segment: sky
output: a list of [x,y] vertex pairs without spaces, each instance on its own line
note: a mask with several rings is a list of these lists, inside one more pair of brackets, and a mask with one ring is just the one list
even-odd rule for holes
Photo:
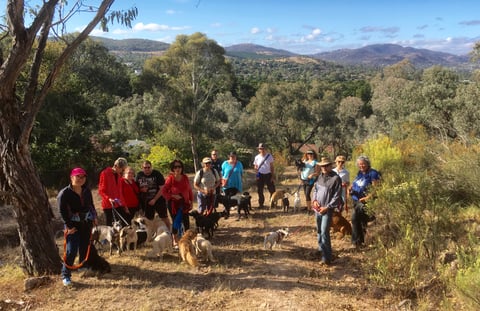
[[[115,39],[140,38],[172,43],[179,34],[203,33],[224,47],[244,43],[250,43],[306,55],[346,48],[352,49],[374,44],[392,43],[417,48],[422,48],[460,55],[469,54],[475,42],[480,41],[480,0],[474,0],[336,0],[177,0],[115,0],[112,10],[127,9],[135,5],[138,9],[138,16],[129,29],[120,25],[110,25],[108,34],[96,29],[92,35]],[[77,31],[85,27],[91,15],[83,13],[73,18],[68,26],[68,31]],[[0,5],[4,4],[7,0],[0,0]],[[83,1],[94,3],[99,1]]]

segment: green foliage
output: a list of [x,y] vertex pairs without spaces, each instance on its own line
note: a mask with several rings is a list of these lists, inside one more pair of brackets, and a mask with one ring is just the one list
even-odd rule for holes
[[458,293],[463,297],[463,301],[470,307],[477,310],[480,308],[480,259],[478,251],[477,253],[477,258],[475,262],[465,268],[460,270],[457,275],[455,281],[456,288]]
[[164,173],[170,172],[170,163],[177,158],[175,151],[170,149],[165,146],[153,146],[150,150],[150,154],[144,154],[143,157],[145,160],[149,160],[156,169]]
[[361,155],[365,155],[369,157],[372,167],[383,174],[382,175],[391,173],[400,172],[404,170],[402,155],[401,151],[397,148],[389,137],[384,135],[379,135],[377,138],[366,141],[364,144],[357,146],[353,152],[352,157],[354,159]]

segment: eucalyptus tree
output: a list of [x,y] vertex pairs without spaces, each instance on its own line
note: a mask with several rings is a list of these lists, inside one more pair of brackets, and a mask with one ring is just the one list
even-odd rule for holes
[[231,66],[224,56],[225,50],[213,40],[209,39],[202,33],[195,33],[191,35],[179,35],[164,54],[151,64],[155,64],[155,68],[150,68],[149,72],[156,71],[156,75],[163,80],[159,85],[158,90],[162,95],[161,107],[165,122],[171,123],[178,129],[189,137],[192,155],[194,160],[195,171],[199,168],[198,155],[198,144],[201,139],[213,139],[220,130],[217,123],[222,122],[217,117],[214,101],[217,94],[231,90],[234,78]]
[[[13,206],[17,221],[24,266],[28,274],[58,273],[61,266],[57,248],[54,240],[49,201],[32,160],[29,148],[29,140],[36,117],[48,93],[66,61],[94,28],[100,23],[106,28],[108,21],[119,20],[130,26],[130,20],[138,14],[135,8],[126,12],[109,12],[114,0],[92,1],[78,1],[68,2],[57,0],[46,0],[33,7],[20,0],[7,0],[5,9],[6,25],[0,26],[7,31],[0,39],[8,41],[8,52],[0,67],[0,152],[1,156],[0,181],[0,192]],[[51,66],[46,67],[45,56],[47,42],[52,35],[60,35],[67,21],[76,13],[81,11],[83,15],[90,11],[92,18],[81,32],[65,40],[65,46],[53,61]],[[26,17],[31,23],[26,25]]]

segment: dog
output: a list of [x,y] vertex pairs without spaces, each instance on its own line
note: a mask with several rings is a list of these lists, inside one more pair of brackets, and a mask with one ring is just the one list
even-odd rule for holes
[[97,226],[92,229],[92,239],[95,245],[98,244],[102,244],[101,242],[106,240],[110,247],[110,255],[112,255],[113,246],[117,246],[117,253],[120,254],[121,252],[119,233],[122,228],[121,223],[117,221],[112,224],[112,226],[108,226],[102,225]]
[[218,222],[223,215],[223,212],[217,212],[215,211],[213,212],[207,216],[210,219],[214,222],[214,229],[216,230],[218,228],[219,224]]
[[193,240],[197,237],[197,233],[191,229],[187,229],[181,239],[178,242],[180,257],[182,261],[186,262],[193,267],[198,267],[199,265],[198,260],[195,254],[195,248],[194,250]]
[[[143,216],[142,216],[135,218],[135,220],[141,226],[145,228],[147,233],[147,237],[146,242],[152,242],[154,238],[157,234],[162,233],[165,229],[166,228],[166,231],[170,231],[166,225],[162,220],[158,218],[153,218],[155,219],[151,220]],[[159,229],[162,232],[158,232]]]
[[271,195],[270,200],[270,209],[275,208],[277,207],[278,201],[283,199],[285,196],[287,192],[286,190],[277,190]]
[[86,263],[85,261],[86,266],[94,272],[97,272],[101,274],[108,273],[112,272],[111,271],[111,267],[107,260],[106,260],[98,254],[98,252],[94,244],[93,243],[90,245],[90,249],[88,257]]
[[153,248],[152,249],[147,255],[147,257],[160,257],[161,261],[163,258],[163,253],[166,251],[170,253],[174,252],[173,251],[173,238],[172,233],[168,231],[164,231],[155,237],[152,243]]
[[267,233],[264,238],[264,249],[268,249],[272,250],[274,246],[278,246],[278,248],[281,248],[281,244],[283,240],[287,237],[289,233],[289,229],[288,228],[284,228],[276,231]]
[[139,227],[137,222],[135,220],[131,220],[131,225],[126,226],[121,229],[119,233],[120,239],[120,246],[123,252],[125,250],[130,250],[133,245],[133,251],[135,252],[137,248],[138,238],[137,231]]
[[246,219],[247,217],[248,219],[248,215],[250,215],[251,203],[251,197],[249,193],[250,192],[245,192],[239,197],[238,202],[238,216],[237,221],[239,221],[241,217],[241,213],[243,210]]
[[205,261],[216,262],[216,261],[213,256],[212,250],[212,246],[211,242],[204,238],[202,234],[198,233],[194,241],[195,248],[197,256],[202,258]]
[[225,219],[228,219],[230,215],[230,209],[238,204],[238,200],[235,198],[233,197],[236,195],[230,195],[225,193],[218,195],[218,202],[222,204],[224,207],[223,215]]
[[288,213],[289,207],[290,207],[290,203],[288,197],[287,198],[286,196],[282,198],[282,206],[283,212]]
[[300,196],[298,191],[297,190],[294,194],[293,211],[295,212],[300,209],[301,201]]
[[211,218],[209,216],[205,216],[201,214],[196,210],[189,212],[189,215],[193,217],[195,220],[196,226],[198,229],[200,233],[207,234],[209,239],[214,236],[213,235],[213,234],[215,226],[215,221]]
[[335,211],[333,214],[332,218],[331,227],[333,230],[333,232],[339,232],[342,234],[341,238],[343,238],[346,234],[351,235],[352,233],[352,227],[349,221],[342,216],[340,212]]

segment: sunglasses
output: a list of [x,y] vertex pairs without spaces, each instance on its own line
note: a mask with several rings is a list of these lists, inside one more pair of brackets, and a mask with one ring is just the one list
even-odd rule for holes
[[143,169],[150,169],[152,167],[150,166],[144,166]]
[[174,165],[173,167],[174,169],[178,168],[182,168],[182,166],[178,165]]
[[211,156],[216,156],[218,154],[212,153]]

